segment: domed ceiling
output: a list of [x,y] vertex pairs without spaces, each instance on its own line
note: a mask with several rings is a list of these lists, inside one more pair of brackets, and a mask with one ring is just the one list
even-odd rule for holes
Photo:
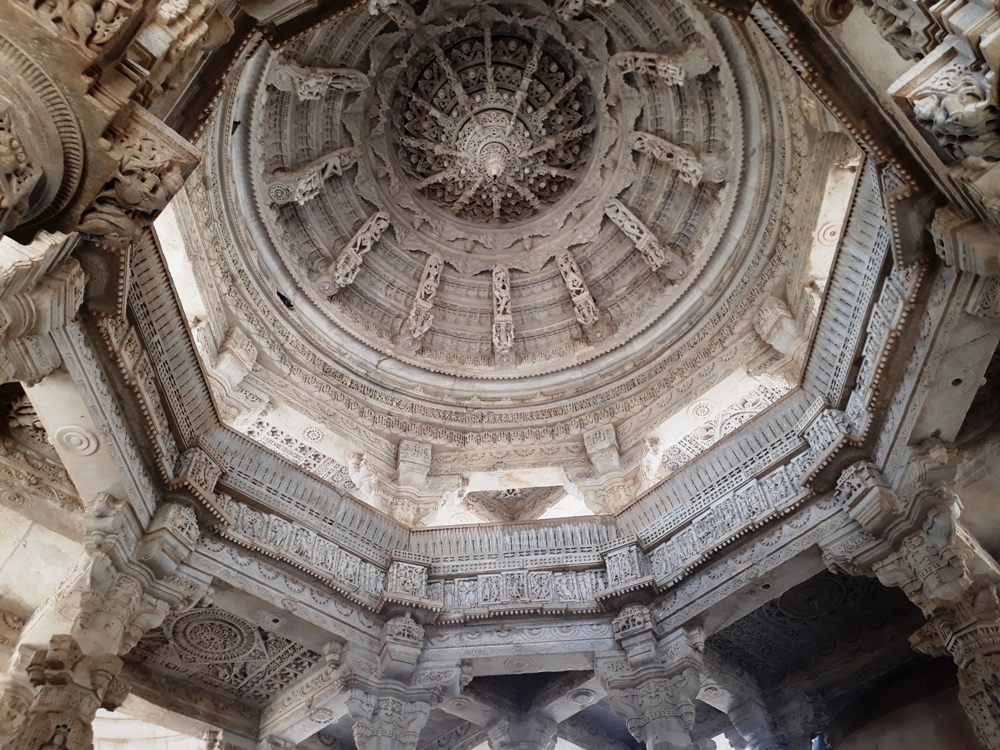
[[[399,481],[400,441],[412,441],[428,453],[430,478],[515,468],[564,467],[584,483],[597,474],[589,433],[610,427],[614,450],[634,469],[649,431],[704,390],[771,351],[747,322],[780,282],[792,288],[803,283],[821,190],[835,150],[823,147],[816,106],[759,35],[685,3],[613,2],[376,2],[275,51],[263,46],[250,56],[207,141],[213,154],[190,190],[194,230],[205,234],[196,260],[213,321],[214,348],[233,326],[251,341],[256,386],[336,433],[382,478]],[[222,219],[227,231],[212,236],[200,213]]]

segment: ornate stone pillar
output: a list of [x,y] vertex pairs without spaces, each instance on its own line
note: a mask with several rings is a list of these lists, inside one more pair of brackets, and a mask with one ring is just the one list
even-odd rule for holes
[[490,750],[553,750],[557,739],[558,724],[552,719],[540,714],[533,714],[529,716],[514,716],[506,717],[489,729],[490,738],[489,743]]
[[692,743],[690,732],[694,726],[695,712],[694,701],[699,691],[703,663],[704,637],[700,630],[684,628],[661,639],[656,638],[649,609],[642,605],[629,605],[622,610],[614,622],[615,634],[625,654],[600,656],[596,663],[596,672],[604,685],[614,711],[626,719],[629,732],[649,750],[690,750]]
[[950,654],[959,669],[960,699],[985,745],[992,750],[1000,749],[1000,566],[958,522],[961,505],[949,482],[955,473],[951,457],[940,446],[916,457],[897,480],[894,491],[871,464],[854,465],[843,473],[838,488],[852,522],[821,544],[829,567],[876,577],[885,585],[900,588],[930,621],[910,639],[916,649],[937,656]]
[[200,532],[192,508],[173,502],[162,503],[142,536],[130,507],[109,497],[97,510],[86,533],[85,546],[90,560],[85,570],[73,573],[77,582],[82,571],[84,586],[71,634],[52,634],[49,648],[37,650],[26,670],[30,681],[38,689],[21,726],[8,740],[8,750],[40,750],[54,746],[85,750],[91,748],[91,723],[98,707],[114,710],[127,696],[127,687],[115,679],[123,664],[118,656],[129,651],[147,631],[160,625],[168,612],[186,609],[201,599],[210,582],[182,565],[199,541]]

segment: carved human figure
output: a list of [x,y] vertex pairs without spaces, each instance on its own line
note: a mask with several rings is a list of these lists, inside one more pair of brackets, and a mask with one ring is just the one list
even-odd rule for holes
[[374,247],[390,224],[388,213],[378,212],[368,219],[358,230],[333,263],[328,266],[319,276],[317,286],[321,293],[331,296],[353,282],[361,268],[363,257]]
[[319,99],[330,89],[346,92],[358,92],[367,89],[370,83],[366,75],[358,70],[347,68],[328,68],[308,67],[299,64],[287,56],[282,56],[272,68],[268,76],[268,83],[277,90],[293,93],[302,101],[315,100]]
[[713,67],[708,58],[699,48],[694,47],[681,56],[641,51],[625,51],[614,54],[609,61],[611,68],[622,74],[633,74],[641,78],[657,78],[671,86],[683,85],[686,79],[707,73]]

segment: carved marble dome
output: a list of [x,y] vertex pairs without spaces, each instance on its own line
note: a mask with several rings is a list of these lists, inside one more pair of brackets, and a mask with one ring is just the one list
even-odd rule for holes
[[400,438],[432,446],[433,475],[518,467],[510,452],[549,446],[528,464],[579,468],[590,465],[580,438],[604,423],[617,422],[621,454],[638,451],[650,430],[709,388],[770,351],[745,321],[780,283],[803,284],[820,201],[808,185],[821,185],[838,154],[820,143],[824,126],[814,100],[776,59],[759,30],[741,29],[685,3],[618,2],[554,7],[539,0],[474,4],[440,1],[414,5],[397,3],[343,16],[276,51],[263,46],[248,59],[208,138],[213,157],[191,187],[194,234],[205,231],[203,285],[220,293],[228,323],[246,331],[272,386],[328,428],[355,441],[356,450],[392,469]]

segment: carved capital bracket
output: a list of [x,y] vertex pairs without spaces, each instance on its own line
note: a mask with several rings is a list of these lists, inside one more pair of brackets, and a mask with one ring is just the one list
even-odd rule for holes
[[991,277],[1000,276],[1000,236],[995,229],[975,219],[968,217],[952,206],[937,209],[930,227],[937,253],[947,265],[956,267],[963,271]]
[[[673,632],[658,642],[654,650],[650,651],[650,634],[644,628],[641,615],[629,607],[615,629],[623,633],[624,655],[599,656],[596,661],[596,673],[607,691],[613,710],[625,719],[630,733],[647,747],[659,750],[688,750],[691,745],[690,732],[694,725],[695,708],[694,701],[699,693],[704,665],[704,634],[698,629],[684,629]],[[640,623],[630,631],[625,625],[632,621]]]
[[330,297],[336,294],[354,281],[361,269],[364,256],[374,248],[383,233],[390,225],[390,217],[385,212],[377,212],[364,222],[340,253],[335,261],[329,264],[317,277],[316,284],[320,293]]
[[0,376],[4,381],[17,380],[35,383],[60,365],[61,357],[55,344],[47,334],[64,327],[74,320],[83,300],[86,277],[79,263],[68,255],[76,244],[77,237],[40,233],[30,245],[17,248],[9,242],[0,247]]
[[114,654],[85,655],[75,639],[68,635],[52,635],[48,649],[41,649],[36,652],[27,668],[30,681],[37,691],[18,732],[10,739],[10,746],[30,750],[40,750],[51,747],[90,747],[93,741],[92,723],[98,708],[113,711],[123,703],[129,691],[128,687],[116,678],[122,667],[122,661]]
[[218,480],[228,469],[228,464],[222,455],[204,440],[199,440],[199,444],[187,450],[179,458],[174,477],[168,484],[174,496],[191,503],[206,517],[206,521],[212,525],[227,524],[232,520],[226,513],[224,504],[215,490]]
[[489,750],[553,750],[557,741],[558,723],[543,714],[536,713],[526,716],[506,716],[489,728]]

